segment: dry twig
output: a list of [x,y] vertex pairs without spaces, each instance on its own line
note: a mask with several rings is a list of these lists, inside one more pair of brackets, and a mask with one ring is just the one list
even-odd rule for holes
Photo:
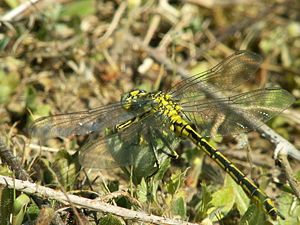
[[101,202],[97,200],[93,200],[69,194],[66,197],[66,194],[60,191],[58,191],[39,185],[32,183],[28,181],[23,181],[4,176],[0,176],[0,185],[4,185],[10,188],[13,188],[19,191],[26,192],[24,193],[33,194],[45,198],[53,199],[64,203],[69,204],[71,201],[73,205],[78,207],[82,207],[101,212],[113,214],[118,216],[132,220],[150,223],[156,224],[185,225],[196,225],[195,223],[191,223],[183,221],[161,217],[142,212],[139,212]]
[[280,163],[280,167],[282,168],[289,183],[291,187],[294,192],[295,196],[300,200],[300,183],[293,177],[293,173],[288,160],[287,157],[287,155],[283,153],[280,153],[278,159]]
[[0,157],[2,161],[8,165],[11,169],[11,170],[15,172],[15,176],[19,179],[23,180],[27,180],[32,181],[29,175],[21,166],[21,164],[17,157],[13,155],[11,150],[6,146],[2,137],[0,135]]

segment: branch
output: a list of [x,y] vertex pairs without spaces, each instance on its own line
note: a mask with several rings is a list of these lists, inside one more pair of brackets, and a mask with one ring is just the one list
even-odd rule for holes
[[97,39],[97,44],[100,44],[110,37],[111,35],[117,27],[127,6],[128,5],[124,2],[122,2],[119,6],[117,10],[114,15],[114,17],[109,26],[107,30],[103,36],[98,40]]
[[9,166],[12,171],[14,171],[16,177],[22,180],[30,180],[31,182],[31,179],[29,175],[21,166],[21,164],[17,157],[12,154],[12,152],[5,144],[2,137],[0,135],[0,159]]
[[[53,199],[67,204],[71,202],[74,205],[78,207],[82,207],[101,212],[105,213],[109,213],[118,216],[132,220],[145,222],[154,224],[177,225],[197,225],[194,223],[189,223],[189,222],[166,218],[149,214],[143,212],[139,212],[116,206],[101,202],[98,200],[93,200],[85,198],[70,194],[67,195],[63,192],[32,183],[28,181],[23,181],[0,175],[0,184],[4,185],[10,188],[30,194],[33,194],[45,198]],[[199,225],[199,223],[196,224]]]
[[64,2],[69,1],[71,0],[28,0],[24,2],[17,7],[13,9],[1,17],[0,18],[0,22],[10,22],[17,21],[23,18],[25,18],[29,16],[32,12],[39,10],[41,10],[48,7],[48,5],[60,2]]
[[288,160],[287,157],[287,155],[283,153],[280,153],[278,159],[280,163],[280,166],[284,172],[287,179],[291,187],[294,192],[295,196],[300,200],[300,183],[294,178],[293,173]]
[[10,22],[18,20],[24,16],[24,15],[29,13],[30,11],[34,10],[34,5],[42,1],[40,0],[30,0],[21,4],[17,7],[13,9],[0,18],[1,21]]

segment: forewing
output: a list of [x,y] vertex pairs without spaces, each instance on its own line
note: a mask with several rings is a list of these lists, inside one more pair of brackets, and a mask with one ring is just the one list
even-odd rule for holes
[[36,120],[29,128],[29,134],[32,136],[48,138],[62,136],[82,135],[97,131],[102,131],[106,129],[106,128],[113,129],[114,126],[129,120],[137,116],[141,112],[137,111],[129,111],[124,108],[122,103],[117,103],[106,106],[93,109],[87,111],[83,111],[71,113],[55,115],[54,116],[42,117]]
[[[183,110],[186,118],[196,125],[203,136],[217,136],[219,135],[224,136],[234,134],[238,134],[243,132],[247,132],[254,129],[247,120],[265,122],[280,113],[291,105],[294,101],[294,97],[288,92],[279,88],[270,88],[268,89],[261,89],[225,98],[217,99],[210,99],[186,102],[182,104]],[[259,122],[257,126],[262,125]]]
[[222,91],[231,90],[237,87],[241,84],[251,79],[254,75],[262,61],[262,58],[258,55],[252,52],[248,51],[239,51],[228,57],[211,69],[207,71],[194,75],[184,80],[178,84],[173,87],[169,92],[175,99],[191,99],[197,96],[201,95],[200,90],[211,89],[212,86],[218,91]]

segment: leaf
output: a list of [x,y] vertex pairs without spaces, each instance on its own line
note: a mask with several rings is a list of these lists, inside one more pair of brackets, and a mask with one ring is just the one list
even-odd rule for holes
[[12,39],[9,37],[2,37],[2,40],[0,37],[0,51],[4,51],[7,46],[9,43],[9,41]]
[[14,210],[14,214],[16,214],[20,212],[24,206],[25,205],[26,205],[30,202],[30,198],[25,194],[22,194],[16,198],[14,202],[13,208]]
[[31,86],[27,86],[24,91],[24,93],[26,101],[26,107],[27,107],[33,112],[34,116],[39,117],[43,116],[47,116],[49,115],[52,108],[50,105],[46,104],[40,105],[37,107],[38,104],[36,102],[37,93],[35,89]]
[[300,212],[300,202],[297,198],[292,195],[288,193],[283,193],[277,201],[277,203],[280,207],[279,208],[280,213],[284,215],[282,216],[285,216],[285,220],[280,222],[282,223],[280,224],[286,225],[295,224],[299,225],[300,223],[300,216],[299,218]]
[[117,217],[109,215],[110,216],[107,216],[101,219],[99,225],[123,225],[119,219]]
[[78,152],[72,155],[68,153],[65,149],[61,149],[56,155],[55,159],[56,157],[55,163],[53,163],[53,170],[55,171],[60,182],[64,187],[67,191],[68,191],[72,190],[77,180],[78,175],[79,173],[80,167],[78,159]]
[[147,189],[147,185],[144,178],[143,177],[140,183],[137,188],[137,197],[139,201],[143,203],[148,201],[147,193],[148,195]]
[[7,5],[8,5],[12,8],[15,8],[21,3],[17,0],[4,0]]
[[208,210],[209,213],[213,211],[216,211],[215,216],[213,219],[213,221],[218,221],[228,214],[228,212],[232,209],[235,202],[235,193],[233,187],[225,187],[212,194],[212,199],[210,203],[214,206]]
[[175,200],[173,200],[172,204],[173,208],[172,206],[173,215],[179,215],[183,221],[184,220],[186,219],[186,205],[184,199],[181,197],[180,197]]
[[27,208],[27,213],[31,221],[33,221],[39,216],[40,212],[40,210],[37,205],[34,202],[30,204]]
[[244,214],[242,218],[241,217],[240,225],[253,225],[262,224],[266,224],[266,217],[265,213],[260,210],[256,205],[252,203],[245,213]]
[[157,200],[157,196],[156,198],[158,186],[159,182],[158,181],[154,181],[154,179],[150,179],[147,183],[143,177],[142,179],[139,185],[138,184],[137,192],[138,200],[141,202],[149,202],[147,203],[156,202]]
[[200,200],[196,207],[197,214],[196,217],[196,221],[198,221],[202,220],[207,217],[209,209],[213,207],[212,203],[211,205],[212,197],[211,192],[209,192],[205,184],[201,186],[201,191]]
[[93,14],[95,9],[93,0],[83,0],[79,1],[74,1],[67,4],[65,10],[63,14],[65,16],[77,16],[82,17],[84,16]]
[[[151,185],[150,188],[150,197],[151,197],[150,201],[153,202],[153,201],[155,202],[157,201],[157,197],[156,197],[157,195],[158,183],[159,185],[158,181],[154,181],[149,185]],[[148,194],[148,198],[149,200],[149,196]]]
[[15,90],[18,86],[20,77],[18,73],[14,72],[6,73],[4,71],[0,70],[0,104],[5,104],[9,103],[11,95],[12,95]]
[[27,206],[30,201],[30,199],[26,194],[22,194],[15,199],[13,206],[13,215],[14,213],[13,220],[13,225],[21,225],[23,221],[25,214]]
[[295,174],[294,178],[295,177],[299,182],[300,180],[300,170],[298,170]]
[[0,175],[7,176],[12,176],[13,174],[13,172],[7,167],[9,166],[0,166]]
[[36,106],[35,100],[37,95],[36,90],[32,87],[34,86],[28,85],[30,86],[26,86],[24,90],[24,94],[26,101],[26,106],[30,108],[30,109],[34,109],[35,111],[36,107],[38,109],[40,108]]
[[160,181],[162,180],[164,175],[170,166],[170,161],[171,161],[169,157],[167,159],[163,161],[163,162],[160,166],[158,172],[155,174],[154,179],[156,181]]
[[13,196],[13,190],[6,187],[4,187],[1,192],[1,199],[0,214],[1,216],[0,225],[5,225],[9,224],[10,218],[11,213],[12,214]]
[[179,188],[183,186],[185,178],[186,171],[182,172],[179,170],[176,171],[176,172],[172,174],[171,179],[171,180],[167,185],[168,192],[173,195],[179,190]]
[[250,200],[246,194],[243,190],[240,185],[239,185],[227,174],[226,174],[224,182],[224,187],[232,187],[234,191],[235,197],[235,202],[238,210],[241,215],[243,215],[247,210],[248,209]]

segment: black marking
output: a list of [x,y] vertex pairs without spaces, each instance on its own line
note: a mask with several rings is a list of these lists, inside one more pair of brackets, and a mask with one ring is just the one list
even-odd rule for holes
[[211,147],[206,145],[207,144],[204,142],[203,143],[203,138],[198,136],[195,132],[190,132],[191,135],[193,139],[198,141],[201,145],[202,146],[204,146],[205,145],[207,146],[204,147],[209,147],[209,148]]
[[[182,134],[184,130],[188,130],[189,131],[189,129],[187,129],[188,124],[186,124],[182,127],[181,128],[180,135],[183,136]],[[189,132],[189,133],[190,133],[191,132]]]

